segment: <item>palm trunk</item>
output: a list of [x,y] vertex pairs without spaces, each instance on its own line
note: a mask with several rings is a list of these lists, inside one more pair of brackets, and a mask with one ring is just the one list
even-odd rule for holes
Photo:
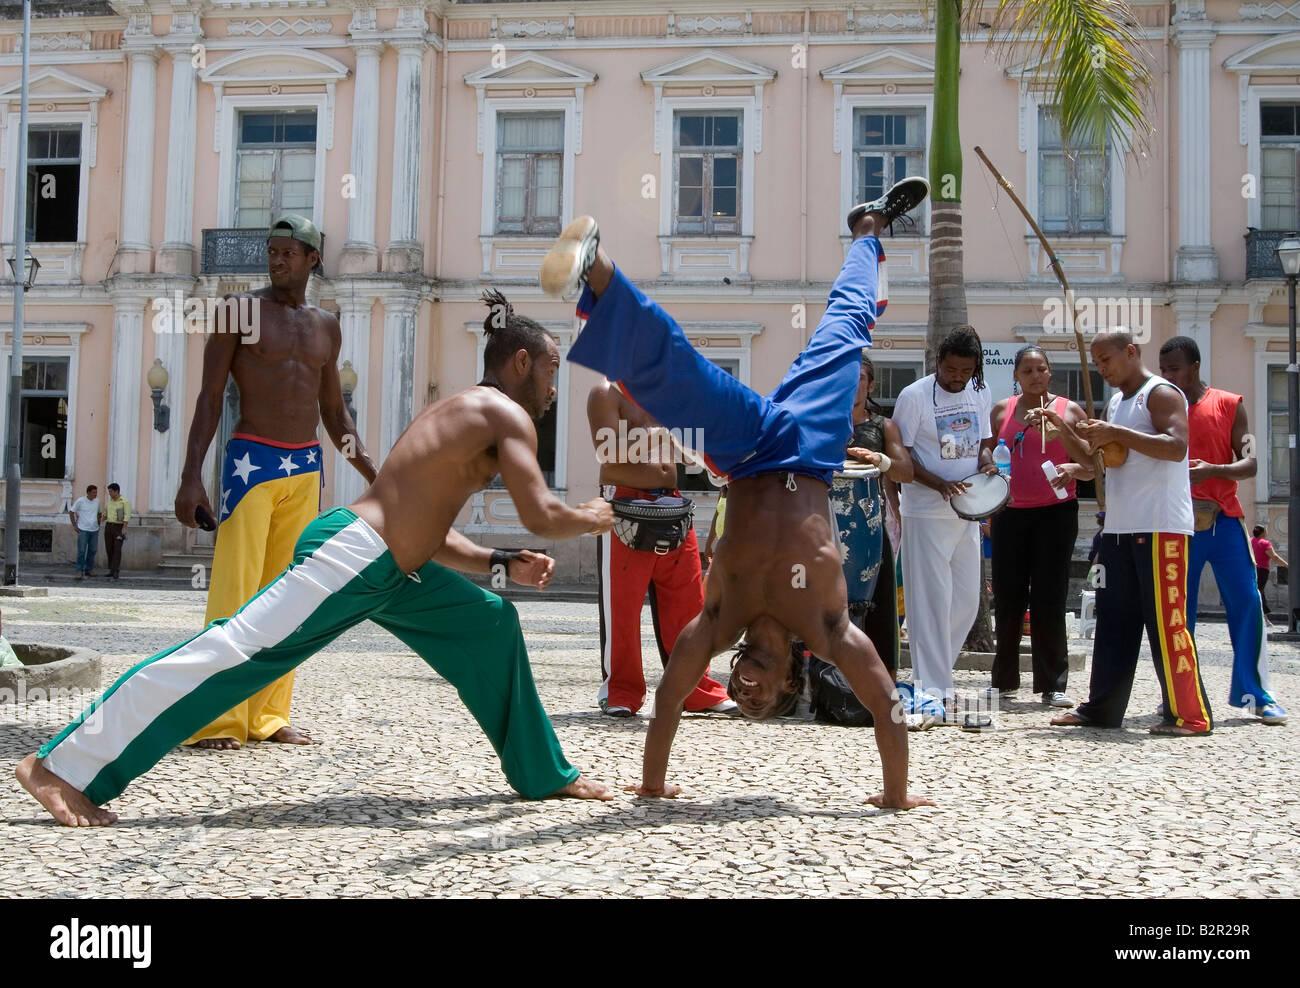
[[[948,331],[968,323],[966,295],[964,288],[961,190],[962,162],[959,126],[960,0],[940,0],[936,5],[935,105],[931,141],[930,177],[931,189],[931,221],[929,251],[929,312],[926,347],[926,371],[934,371],[938,345]],[[993,642],[988,595],[985,591],[984,568],[982,564],[979,582],[980,607],[964,648],[976,651],[993,651]]]

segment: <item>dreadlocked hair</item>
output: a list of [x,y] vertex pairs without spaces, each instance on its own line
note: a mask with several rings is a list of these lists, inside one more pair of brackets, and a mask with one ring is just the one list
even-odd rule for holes
[[982,343],[973,326],[966,325],[955,328],[946,335],[940,343],[936,358],[936,365],[949,355],[966,358],[973,358],[976,362],[973,376],[974,390],[979,391],[985,387],[983,362]]
[[499,290],[483,291],[481,298],[490,311],[482,324],[487,341],[484,353],[484,369],[490,371],[497,369],[521,349],[527,351],[532,358],[546,352],[549,333],[536,321],[516,313],[512,305]]
[[[779,694],[775,705],[762,719],[785,716],[793,711],[804,689],[806,676],[806,666],[803,643],[792,640],[790,648],[790,666],[788,679],[794,691]],[[735,665],[753,646],[746,640],[735,645],[729,668],[733,674],[729,677],[727,689],[729,697],[735,701],[734,684],[736,680],[734,673]]]

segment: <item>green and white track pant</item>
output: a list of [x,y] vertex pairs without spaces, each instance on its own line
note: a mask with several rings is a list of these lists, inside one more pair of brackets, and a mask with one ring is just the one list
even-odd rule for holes
[[509,784],[527,798],[542,798],[578,779],[579,771],[567,762],[536,691],[516,610],[513,605],[432,561],[410,576],[399,571],[379,534],[347,508],[322,514],[305,529],[296,546],[293,564],[228,619],[215,621],[192,639],[146,659],[124,674],[104,695],[38,753],[47,768],[99,805],[111,800],[173,748],[217,716],[290,671],[354,625],[369,618],[407,644],[455,688],[497,752]]

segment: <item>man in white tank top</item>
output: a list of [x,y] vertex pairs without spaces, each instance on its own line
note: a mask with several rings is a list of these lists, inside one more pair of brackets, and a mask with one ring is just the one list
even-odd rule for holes
[[1129,333],[1121,330],[1098,335],[1091,348],[1092,360],[1106,381],[1117,390],[1109,402],[1106,421],[1090,420],[1074,427],[1095,449],[1108,446],[1124,460],[1106,472],[1107,514],[1099,559],[1105,577],[1097,593],[1097,615],[1089,699],[1074,711],[1052,719],[1051,724],[1120,728],[1129,699],[1145,626],[1164,700],[1173,720],[1150,728],[1151,733],[1178,736],[1208,734],[1212,728],[1210,709],[1200,677],[1195,646],[1188,628],[1187,576],[1193,520],[1188,469],[1187,401],[1179,389],[1144,368],[1139,348]]

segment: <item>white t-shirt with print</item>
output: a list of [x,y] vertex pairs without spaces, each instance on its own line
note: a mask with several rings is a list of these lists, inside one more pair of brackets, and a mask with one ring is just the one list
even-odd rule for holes
[[71,510],[76,516],[77,521],[76,526],[79,530],[91,532],[99,530],[98,517],[101,505],[97,499],[92,501],[83,496],[78,498],[71,506]]
[[[992,394],[988,386],[976,392],[973,379],[963,391],[953,394],[938,385],[933,373],[906,387],[899,395],[892,418],[900,430],[903,445],[910,448],[913,461],[943,480],[958,481],[978,471],[981,440],[991,437]],[[953,510],[940,494],[918,481],[901,485],[901,514],[906,517],[956,518]]]

